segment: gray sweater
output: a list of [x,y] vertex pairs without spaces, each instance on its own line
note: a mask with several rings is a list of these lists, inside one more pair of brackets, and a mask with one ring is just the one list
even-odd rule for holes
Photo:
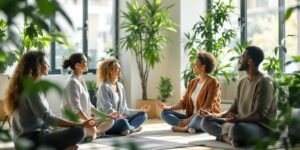
[[244,77],[239,81],[235,98],[234,103],[229,110],[231,112],[238,114],[238,117],[241,118],[246,116],[252,113],[258,113],[260,117],[259,118],[256,122],[265,125],[269,124],[274,118],[276,114],[276,101],[274,95],[275,91],[274,86],[272,80],[268,76],[261,74],[260,74],[251,80],[249,80],[247,76]]
[[48,128],[48,125],[52,125],[58,121],[58,118],[50,111],[49,106],[44,94],[42,93],[38,93],[34,95],[30,95],[23,94],[20,96],[19,103],[18,107],[15,110],[12,116],[12,128],[14,139],[18,137],[23,134],[32,132],[37,131]]
[[127,106],[125,91],[123,86],[121,83],[117,82],[117,87],[119,91],[119,107],[117,107],[117,105],[115,101],[116,98],[113,92],[112,85],[109,83],[105,82],[100,85],[100,86],[97,93],[97,108],[103,111],[104,112],[109,114],[113,112],[119,111],[121,115],[131,116],[137,113],[137,110],[135,109],[129,109]]

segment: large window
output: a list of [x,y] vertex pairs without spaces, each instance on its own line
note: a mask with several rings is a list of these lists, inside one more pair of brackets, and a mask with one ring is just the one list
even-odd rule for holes
[[247,39],[248,41],[252,41],[252,45],[253,44],[260,47],[264,50],[265,54],[266,55],[270,55],[272,54],[272,50],[277,46],[278,46],[278,2],[273,0],[248,0],[247,3]]
[[55,22],[60,25],[61,30],[66,36],[69,43],[72,47],[67,47],[63,45],[57,44],[52,44],[51,51],[48,52],[51,58],[51,65],[52,73],[60,73],[61,65],[65,57],[67,57],[71,54],[75,52],[82,52],[88,56],[89,64],[89,71],[94,72],[100,59],[103,57],[107,57],[105,51],[111,48],[114,48],[113,41],[115,40],[113,34],[116,26],[114,20],[115,20],[114,11],[114,5],[116,5],[116,0],[89,0],[85,1],[71,0],[64,0],[60,1],[61,5],[65,11],[72,21],[74,26],[72,29],[67,23],[62,16],[57,15],[55,18]]
[[98,63],[101,58],[106,56],[105,50],[107,50],[111,48],[113,48],[113,37],[112,33],[113,27],[113,1],[111,0],[91,0],[89,1],[88,10],[88,43],[88,55],[90,60],[89,64],[89,68],[92,69],[96,68]]
[[63,45],[57,44],[55,46],[55,70],[59,70],[60,69],[64,59],[74,52],[83,52],[82,39],[83,38],[82,34],[83,26],[82,28],[83,14],[83,5],[81,1],[67,0],[62,0],[64,1],[59,1],[62,7],[68,15],[70,18],[73,24],[73,28],[70,27],[70,26],[63,17],[64,16],[57,15],[55,18],[55,22],[60,25],[61,30],[66,36],[67,40],[71,46],[69,48]]
[[[299,35],[298,36],[297,32],[299,33],[299,26],[298,28],[300,18],[299,14],[299,10],[297,10],[293,12],[290,17],[285,23],[285,27],[286,35],[284,40],[286,45],[287,50],[286,57],[286,61],[287,61],[291,60],[291,56],[298,55],[300,54],[298,46],[298,39]],[[293,64],[286,66],[286,72],[289,73],[300,69],[299,65]],[[297,5],[297,0],[286,0],[286,8],[292,7]]]

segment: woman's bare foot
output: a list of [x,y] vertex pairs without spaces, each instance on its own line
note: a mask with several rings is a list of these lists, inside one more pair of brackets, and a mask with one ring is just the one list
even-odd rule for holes
[[181,127],[179,126],[172,126],[172,128],[171,128],[173,132],[186,132],[188,130],[188,126]]
[[222,137],[222,141],[225,143],[232,145],[231,141],[228,136],[228,134],[224,134]]

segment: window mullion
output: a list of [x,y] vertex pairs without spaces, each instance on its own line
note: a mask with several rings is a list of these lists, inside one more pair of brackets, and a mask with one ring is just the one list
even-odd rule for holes
[[[285,38],[285,0],[278,0],[278,27],[279,25],[278,32],[278,45],[286,46],[284,45],[286,45]],[[280,63],[280,67],[284,73],[285,70],[284,64],[285,62],[285,54],[284,50],[280,47],[279,48],[279,57],[281,62]]]
[[83,21],[82,40],[82,44],[83,52],[88,58],[88,37],[87,39],[88,34],[87,36],[88,30],[88,0],[83,0],[83,19],[82,23]]

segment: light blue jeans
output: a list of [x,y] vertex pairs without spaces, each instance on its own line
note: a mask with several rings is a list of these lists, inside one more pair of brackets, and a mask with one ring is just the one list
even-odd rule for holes
[[[230,128],[228,135],[229,138],[234,141],[237,145],[238,146],[247,146],[255,144],[256,141],[266,139],[269,137],[270,133],[268,129],[256,123],[251,123],[242,122],[234,124],[234,126]],[[222,131],[221,126],[225,123],[225,119],[223,118],[204,118],[201,123],[201,128],[206,132],[212,135],[217,137],[217,139],[220,139]]]
[[[189,117],[189,116],[174,111],[168,110],[163,110],[161,113],[161,119],[165,121],[167,123],[172,126],[178,126],[180,122],[181,119],[185,119]],[[191,128],[197,129],[196,130],[196,132],[203,132],[203,130],[202,130],[200,125],[201,123],[202,118],[198,115],[197,115],[188,123],[188,127]]]
[[129,130],[132,132],[135,129],[142,125],[147,119],[147,113],[143,112],[138,112],[138,113],[134,115],[127,118],[118,118],[114,120],[114,124],[112,128],[111,128],[105,133],[110,134],[120,134],[122,131]]

